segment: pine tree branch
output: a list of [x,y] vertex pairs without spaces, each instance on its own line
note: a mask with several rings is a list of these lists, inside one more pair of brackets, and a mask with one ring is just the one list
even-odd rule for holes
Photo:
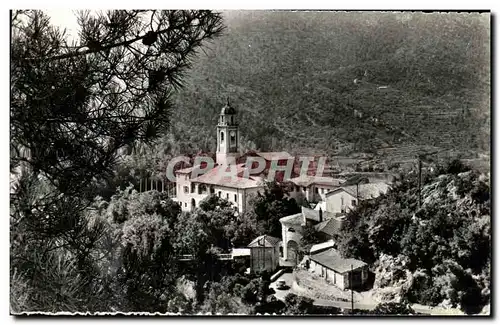
[[[142,39],[148,34],[144,34],[144,35],[128,40],[113,44],[111,44],[92,49],[88,49],[80,52],[76,51],[64,54],[63,54],[48,58],[43,57],[35,58],[23,58],[20,60],[29,61],[40,61],[38,60],[51,61],[65,59],[70,58],[87,55],[89,54],[96,53],[112,49],[113,48],[131,45],[131,44]],[[169,31],[171,29],[169,28],[161,30],[157,34],[162,34]]]

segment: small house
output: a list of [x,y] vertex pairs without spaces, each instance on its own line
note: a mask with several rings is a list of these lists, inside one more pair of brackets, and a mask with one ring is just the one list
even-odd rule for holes
[[335,285],[341,289],[357,288],[364,285],[368,278],[368,267],[366,263],[362,261],[350,258],[343,258],[335,248],[329,248],[322,250],[317,250],[309,256],[309,260],[306,264],[309,271],[325,278],[326,281]]
[[278,238],[266,235],[262,235],[253,240],[248,246],[250,250],[250,268],[251,272],[260,272],[265,270],[269,272],[275,271],[279,265],[280,252],[281,240]]
[[379,183],[358,184],[360,185],[341,186],[327,193],[326,194],[326,210],[333,213],[346,213],[353,209],[358,205],[360,201],[373,199],[385,193],[389,190],[390,186],[384,182],[377,182]]

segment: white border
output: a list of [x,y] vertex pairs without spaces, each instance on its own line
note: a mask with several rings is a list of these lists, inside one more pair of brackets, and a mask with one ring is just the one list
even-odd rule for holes
[[[424,0],[411,2],[382,0],[374,1],[320,1],[316,0],[300,1],[293,0],[283,1],[246,1],[242,3],[235,1],[214,1],[206,2],[199,0],[185,0],[174,3],[167,1],[106,1],[105,5],[102,1],[86,0],[83,7],[81,3],[73,8],[92,8],[98,9],[115,8],[132,8],[193,9],[197,8],[216,9],[325,9],[348,10],[368,9],[373,10],[468,10],[480,9],[492,10],[493,14],[498,13],[498,1],[486,0],[464,1],[446,1]],[[2,2],[2,7],[6,4],[5,10],[0,13],[1,26],[2,62],[0,66],[3,83],[1,88],[2,100],[3,105],[1,123],[5,125],[1,129],[2,170],[1,177],[2,190],[1,195],[3,231],[1,250],[1,262],[2,266],[1,283],[2,302],[1,309],[2,324],[15,322],[16,318],[9,316],[9,262],[9,236],[8,232],[9,226],[8,176],[9,134],[8,114],[10,81],[9,80],[9,6],[6,2]],[[11,5],[15,8],[66,9],[71,2],[55,0],[39,2],[34,0],[28,1],[17,1]],[[35,321],[52,322],[61,321],[65,323],[69,321],[74,322],[90,321],[94,323],[115,322],[121,322],[125,321],[138,324],[150,318],[138,318],[128,319],[120,318],[98,319],[39,318]],[[314,318],[315,321],[342,323],[354,323],[366,321],[377,321],[377,319],[340,319]],[[292,319],[224,319],[232,322],[236,321],[255,322],[287,322]],[[453,319],[417,319],[416,322],[440,322],[451,323],[457,321]],[[152,318],[151,320],[193,322],[197,319]],[[495,286],[492,290],[495,296],[494,302],[498,301],[498,292]],[[494,235],[497,235],[499,222],[495,221]],[[201,321],[219,322],[218,318],[210,320],[205,318]],[[492,129],[492,135],[496,138],[496,132]],[[499,90],[495,85],[494,94]],[[25,322],[33,322],[33,320],[21,320]],[[494,279],[498,280],[497,271]],[[304,321],[304,319],[298,319],[294,321]],[[499,268],[496,263],[495,271]],[[494,261],[498,262],[497,255]],[[497,39],[495,35],[493,44]],[[492,186],[496,189],[495,182]],[[497,70],[495,66],[493,74]],[[493,252],[499,252],[496,248]]]

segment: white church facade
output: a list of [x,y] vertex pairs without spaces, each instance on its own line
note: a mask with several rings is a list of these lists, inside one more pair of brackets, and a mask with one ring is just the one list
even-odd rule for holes
[[[183,211],[190,211],[199,206],[200,201],[213,194],[225,199],[231,203],[239,213],[246,212],[249,198],[264,189],[265,183],[264,179],[266,170],[252,175],[247,169],[239,150],[239,141],[240,137],[236,111],[228,102],[221,110],[217,126],[217,146],[215,167],[198,176],[193,171],[194,166],[175,171],[176,181],[176,199]],[[283,160],[294,159],[291,155],[285,152],[256,153],[269,164],[274,160]],[[231,168],[235,169],[237,176],[224,176]]]

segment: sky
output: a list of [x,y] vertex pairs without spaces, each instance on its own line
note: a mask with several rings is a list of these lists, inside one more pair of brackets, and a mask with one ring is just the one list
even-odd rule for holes
[[45,13],[51,17],[51,21],[53,25],[61,27],[66,28],[68,37],[72,38],[76,38],[78,35],[78,25],[75,10],[61,9],[54,9],[52,10],[44,10]]

